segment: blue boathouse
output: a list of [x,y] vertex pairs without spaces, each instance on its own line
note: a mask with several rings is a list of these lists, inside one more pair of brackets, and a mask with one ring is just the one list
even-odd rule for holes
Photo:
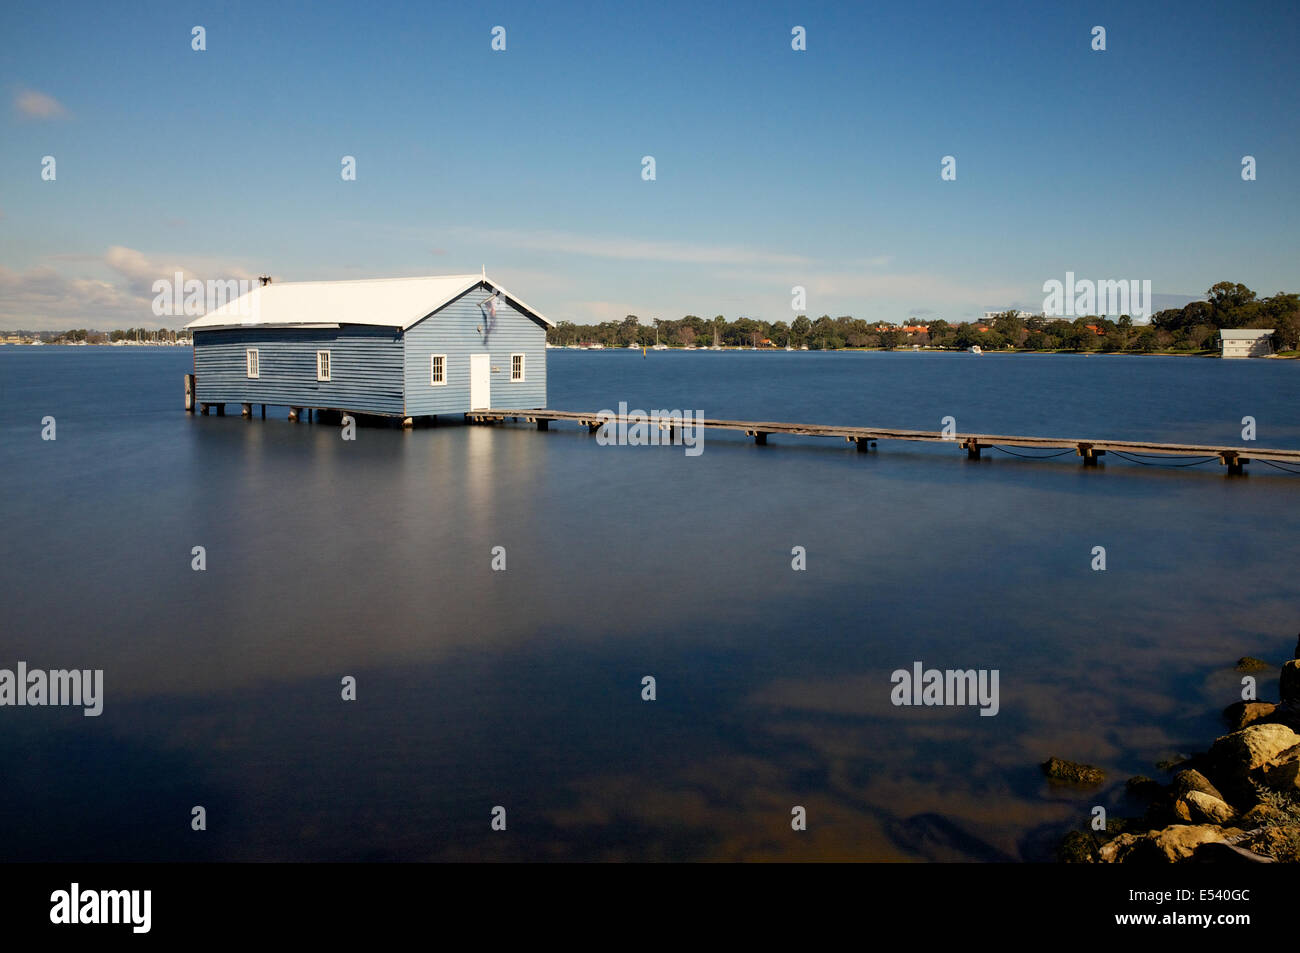
[[400,418],[409,426],[415,418],[503,407],[537,410],[546,406],[546,329],[554,323],[482,274],[372,280],[275,283],[266,278],[264,284],[189,323],[194,343],[194,378],[186,406],[224,410],[225,403],[240,403],[247,416],[253,404],[289,406],[292,420],[304,409]]

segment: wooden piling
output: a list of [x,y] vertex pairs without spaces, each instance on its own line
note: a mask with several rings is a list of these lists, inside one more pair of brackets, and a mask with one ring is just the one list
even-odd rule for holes
[[184,389],[185,411],[192,414],[194,412],[195,398],[195,387],[196,375],[192,374],[184,374]]
[[1082,457],[1084,466],[1096,466],[1099,457],[1106,454],[1106,450],[1096,449],[1092,443],[1082,442],[1076,446],[1076,455]]
[[1247,458],[1243,457],[1239,452],[1228,450],[1219,452],[1220,462],[1227,466],[1227,475],[1232,476],[1240,476],[1245,475],[1244,465],[1251,461]]
[[249,403],[243,403],[241,406],[241,418],[250,419],[252,415],[252,405]]

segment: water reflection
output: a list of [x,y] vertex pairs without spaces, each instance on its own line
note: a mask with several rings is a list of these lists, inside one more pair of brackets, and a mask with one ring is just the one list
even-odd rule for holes
[[[48,403],[61,417],[57,445],[33,445],[30,429],[0,421],[0,454],[12,484],[1,502],[0,564],[7,574],[0,663],[105,668],[107,707],[99,720],[34,709],[6,713],[0,758],[24,767],[0,793],[0,829],[14,858],[377,859],[1036,859],[1101,796],[1048,788],[1036,765],[1051,754],[1101,764],[1116,781],[1214,736],[1216,710],[1236,696],[1231,662],[1244,653],[1278,659],[1293,646],[1294,479],[1256,474],[1242,482],[1120,465],[1096,469],[1003,458],[968,465],[947,448],[891,447],[866,455],[811,441],[759,448],[742,439],[710,438],[698,459],[671,448],[600,447],[584,431],[517,427],[362,428],[346,443],[337,426],[181,415],[164,366],[157,391],[110,378],[126,410],[110,415],[45,377],[23,383],[14,419],[38,419]],[[649,366],[575,365],[555,404],[720,407],[770,400],[757,378]],[[890,706],[889,672],[918,660],[940,667],[1000,669],[1001,714]],[[863,400],[862,363],[835,365],[845,391],[813,397],[787,381],[795,416],[833,420],[839,407]],[[1001,414],[1036,421],[1035,396],[1005,380],[980,385],[1009,390]],[[194,802],[220,818],[199,846],[186,835]],[[1281,419],[1286,388],[1258,395],[1261,419]],[[488,831],[489,809],[508,807],[509,837]],[[1091,386],[1056,363],[1061,394]],[[955,392],[950,366],[938,363],[931,384]],[[358,701],[340,700],[341,675],[357,677]],[[1109,570],[1090,571],[1090,550],[1105,544]],[[658,678],[658,701],[639,699],[644,674]],[[807,548],[808,571],[791,571],[791,546]],[[807,808],[809,830],[790,831],[793,806]],[[206,547],[207,571],[190,570],[192,546]],[[1185,393],[1206,387],[1193,373],[1176,370]],[[507,571],[488,568],[495,545],[507,548]],[[1178,414],[1155,393],[1156,417]],[[1126,406],[1123,387],[1101,403]]]

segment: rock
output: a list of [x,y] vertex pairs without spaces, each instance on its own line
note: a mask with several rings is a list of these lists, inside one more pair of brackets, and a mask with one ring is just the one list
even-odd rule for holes
[[1300,762],[1293,761],[1284,765],[1273,767],[1265,767],[1264,772],[1265,782],[1269,787],[1279,791],[1300,795]]
[[1188,807],[1190,821],[1195,824],[1226,824],[1236,816],[1236,811],[1223,799],[1198,791],[1190,791],[1178,802]]
[[1255,657],[1246,656],[1239,659],[1235,667],[1237,671],[1247,673],[1265,670],[1272,667],[1268,663]]
[[1269,718],[1275,713],[1277,706],[1271,703],[1255,701],[1251,702],[1241,701],[1233,704],[1224,709],[1223,716],[1228,725],[1235,731]]
[[1232,828],[1223,829],[1213,825],[1172,825],[1158,831],[1152,831],[1141,835],[1125,834],[1102,846],[1099,852],[1100,861],[1107,863],[1140,862],[1177,862],[1189,859],[1200,845],[1213,842],[1225,842],[1228,837],[1242,833]]
[[1187,823],[1187,817],[1179,817],[1175,809],[1175,805],[1179,799],[1168,796],[1164,796],[1153,801],[1147,808],[1143,817],[1144,830],[1158,830],[1175,823]]
[[1183,798],[1190,792],[1199,792],[1220,800],[1226,800],[1221,792],[1199,771],[1195,769],[1186,769],[1175,775],[1172,781],[1172,790],[1176,797]]
[[1279,690],[1282,705],[1290,707],[1300,707],[1300,657],[1286,662],[1281,671]]
[[1292,746],[1300,743],[1300,736],[1289,728],[1276,724],[1257,724],[1218,738],[1211,747],[1208,758],[1217,779],[1238,782],[1244,779],[1247,773],[1261,766]]
[[1095,837],[1090,834],[1077,831],[1072,831],[1063,839],[1056,852],[1057,860],[1062,863],[1096,863],[1099,858],[1099,848]]
[[1288,793],[1300,795],[1300,744],[1284,751],[1264,765],[1262,770],[1264,781],[1270,788]]
[[1107,818],[1105,831],[1099,835],[1102,840],[1108,840],[1118,835],[1129,833],[1142,834],[1152,829],[1151,825],[1146,823],[1144,818],[1112,816]]
[[1140,800],[1149,800],[1157,797],[1164,792],[1164,786],[1149,777],[1139,775],[1129,778],[1126,782],[1126,790],[1129,795]]
[[1099,861],[1103,863],[1121,863],[1137,842],[1144,839],[1146,835],[1125,834],[1117,837],[1099,849]]
[[1088,785],[1099,784],[1103,781],[1105,776],[1102,770],[1094,766],[1072,762],[1052,757],[1042,764],[1043,771],[1050,779],[1060,782]]

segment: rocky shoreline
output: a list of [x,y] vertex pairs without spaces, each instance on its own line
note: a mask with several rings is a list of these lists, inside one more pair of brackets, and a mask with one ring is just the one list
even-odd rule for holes
[[[1215,862],[1270,863],[1300,861],[1300,638],[1293,658],[1282,665],[1278,703],[1250,700],[1233,703],[1222,713],[1231,731],[1216,739],[1207,751],[1177,763],[1159,765],[1172,774],[1167,784],[1140,775],[1125,782],[1128,798],[1146,806],[1141,817],[1096,817],[1089,830],[1069,832],[1057,849],[1057,860],[1069,863]],[[1052,757],[1041,766],[1053,783],[1094,786],[1105,780],[1101,769]],[[1242,658],[1236,669],[1248,674],[1273,668],[1258,659]]]

